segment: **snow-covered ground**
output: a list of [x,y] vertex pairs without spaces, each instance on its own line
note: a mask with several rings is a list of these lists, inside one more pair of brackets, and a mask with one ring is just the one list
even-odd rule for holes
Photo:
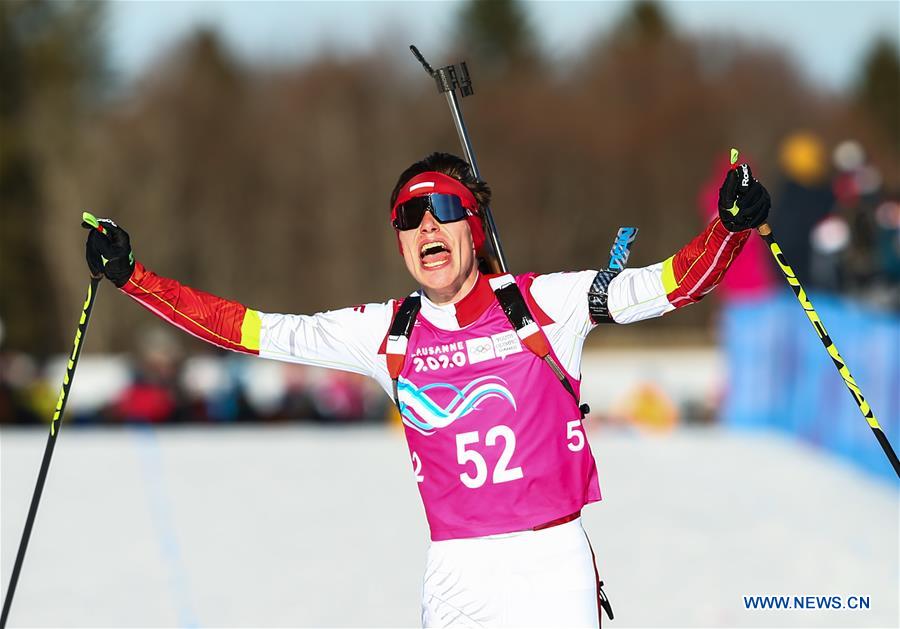
[[[335,430],[293,427],[144,430],[79,430],[62,428],[10,619],[11,626],[111,627],[167,626],[416,626],[427,530],[401,433],[383,428]],[[714,429],[692,429],[656,437],[601,431],[591,433],[605,500],[585,509],[585,520],[617,619],[607,626],[900,626],[900,497],[898,486],[875,480],[830,457],[774,436],[734,434]],[[5,592],[46,438],[45,430],[0,432],[0,576]],[[869,597],[869,610],[746,611],[741,597],[758,595]]]

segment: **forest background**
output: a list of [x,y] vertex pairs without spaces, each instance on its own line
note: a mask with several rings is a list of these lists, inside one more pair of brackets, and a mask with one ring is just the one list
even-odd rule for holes
[[[87,278],[78,221],[83,208],[116,219],[131,233],[136,257],[158,273],[263,310],[307,313],[401,296],[413,289],[388,222],[388,195],[402,169],[433,150],[460,151],[444,102],[406,49],[417,42],[434,65],[467,60],[477,95],[462,102],[482,172],[494,190],[494,210],[512,270],[544,272],[602,267],[615,230],[623,223],[641,228],[631,265],[649,264],[667,258],[703,226],[697,194],[729,147],[737,143],[772,192],[778,183],[778,144],[791,131],[811,128],[830,145],[850,137],[860,141],[885,177],[885,189],[898,190],[900,176],[900,62],[894,38],[874,40],[850,88],[838,90],[815,84],[778,48],[741,39],[683,34],[674,28],[663,4],[640,1],[627,6],[612,29],[563,65],[544,55],[521,4],[510,0],[461,3],[453,45],[433,51],[423,42],[394,41],[352,56],[324,52],[302,62],[270,63],[239,60],[214,30],[197,30],[128,82],[112,73],[104,35],[108,6],[101,2],[0,2],[0,315],[4,349],[44,356],[67,349]],[[677,316],[650,322],[618,339],[674,342],[709,339],[713,307],[705,303]],[[91,341],[92,351],[132,350],[137,330],[151,322],[140,308],[98,308]]]

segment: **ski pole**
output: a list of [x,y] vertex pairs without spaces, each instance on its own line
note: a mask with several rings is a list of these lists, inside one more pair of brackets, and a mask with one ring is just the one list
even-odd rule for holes
[[[868,423],[898,477],[900,477],[900,461],[879,424],[871,408],[851,374],[849,369],[800,283],[781,250],[768,223],[764,222],[757,227],[757,231],[767,245],[777,264],[807,316],[838,371],[844,383],[850,392],[860,412]],[[736,166],[738,155],[737,149],[732,148],[730,156],[732,167]]]
[[[45,482],[59,429],[83,343],[95,298],[102,276],[92,276],[77,328],[72,351],[68,361],[60,392],[50,425],[50,430],[36,484],[15,561],[0,617],[0,629],[5,628],[19,576]],[[93,215],[84,211],[82,225],[105,234],[105,230]]]
[[[466,63],[462,62],[458,65],[450,65],[434,70],[415,46],[410,44],[410,50],[426,71],[437,83],[438,91],[446,96],[447,100],[466,160],[470,165],[475,178],[481,179],[475,156],[456,93],[458,88],[462,97],[470,96],[474,94]],[[484,223],[492,251],[489,262],[494,272],[508,273],[508,264],[500,242],[496,225],[490,207],[484,207]]]

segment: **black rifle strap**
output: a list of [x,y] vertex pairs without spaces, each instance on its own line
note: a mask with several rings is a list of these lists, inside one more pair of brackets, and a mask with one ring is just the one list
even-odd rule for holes
[[389,329],[386,347],[387,366],[392,382],[394,400],[399,412],[401,410],[398,395],[398,380],[404,365],[409,338],[419,311],[421,307],[421,297],[416,293],[405,298],[395,315]]
[[[571,383],[564,373],[561,367],[550,351],[550,346],[542,330],[533,317],[518,286],[510,275],[493,278],[491,282],[496,297],[511,324],[525,346],[536,355],[547,363],[563,387],[574,399],[582,414],[582,419],[589,411],[588,405],[582,405]],[[506,282],[501,286],[502,281]]]

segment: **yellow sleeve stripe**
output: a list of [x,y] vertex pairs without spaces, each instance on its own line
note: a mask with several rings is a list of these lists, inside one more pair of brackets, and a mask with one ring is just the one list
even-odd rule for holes
[[241,328],[241,339],[240,344],[247,349],[254,351],[259,351],[260,347],[261,318],[259,312],[248,308],[245,313]]
[[662,271],[662,281],[665,292],[667,295],[679,287],[679,282],[676,280],[674,270],[674,255],[663,262]]

